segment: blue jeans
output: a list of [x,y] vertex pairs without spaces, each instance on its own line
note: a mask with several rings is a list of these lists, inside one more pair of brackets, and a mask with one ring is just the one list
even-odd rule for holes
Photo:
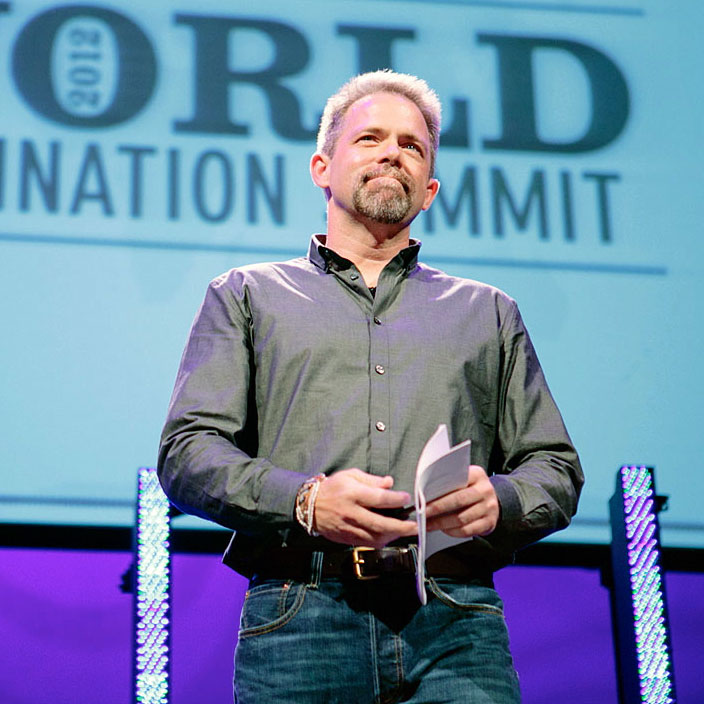
[[500,599],[495,590],[479,582],[461,583],[447,578],[430,579],[428,604],[420,606],[412,577],[387,577],[371,581],[320,579],[314,574],[309,584],[275,579],[252,580],[244,603],[235,658],[234,700],[238,704],[390,704],[394,702],[464,704],[519,704],[520,698],[518,683],[508,645],[508,637]]

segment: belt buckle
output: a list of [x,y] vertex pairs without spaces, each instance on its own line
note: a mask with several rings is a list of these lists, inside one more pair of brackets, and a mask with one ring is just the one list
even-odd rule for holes
[[352,548],[352,558],[354,574],[357,579],[365,581],[370,580],[377,579],[380,575],[367,575],[363,574],[362,568],[365,564],[363,556],[360,553],[366,552],[375,550],[371,547],[360,546]]

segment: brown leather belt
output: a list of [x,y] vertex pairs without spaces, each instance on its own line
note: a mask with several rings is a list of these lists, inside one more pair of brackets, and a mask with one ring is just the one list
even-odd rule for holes
[[[411,575],[415,575],[415,557],[411,547],[387,547],[379,549],[364,547],[327,551],[322,552],[321,578],[334,578],[364,580],[373,580],[381,577]],[[310,581],[314,568],[314,552],[299,550],[292,548],[280,548],[271,551],[259,560],[253,570],[255,577],[289,579],[305,582]],[[465,580],[478,580],[488,585],[492,583],[491,571],[471,564],[448,551],[440,551],[426,560],[426,574],[435,577],[447,577]]]

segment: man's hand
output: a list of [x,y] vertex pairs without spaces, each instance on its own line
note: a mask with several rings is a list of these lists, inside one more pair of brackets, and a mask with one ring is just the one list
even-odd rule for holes
[[392,490],[393,478],[389,476],[382,477],[369,474],[355,468],[338,471],[327,478],[320,484],[314,510],[314,528],[321,535],[329,540],[350,545],[380,548],[399,538],[415,535],[417,530],[415,521],[401,520],[379,514],[374,509],[401,509],[412,501],[408,493]]
[[484,469],[476,464],[469,467],[467,486],[449,493],[427,504],[426,523],[426,531],[441,530],[453,537],[466,537],[487,535],[495,529],[499,518],[499,503],[494,489]]

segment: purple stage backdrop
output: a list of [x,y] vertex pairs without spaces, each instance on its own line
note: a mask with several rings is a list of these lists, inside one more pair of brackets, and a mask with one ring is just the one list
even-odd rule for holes
[[[131,596],[119,592],[120,579],[132,559],[129,553],[17,549],[1,549],[0,554],[0,628],[3,643],[0,664],[0,703],[5,704],[129,704],[131,700]],[[591,569],[531,567],[511,567],[497,574],[497,587],[504,598],[513,647],[524,694],[524,703],[616,704],[617,698],[607,589],[601,586],[598,571]],[[211,555],[175,555],[174,564],[172,649],[173,653],[172,704],[226,704],[231,701],[232,653],[245,582]],[[704,676],[701,659],[704,624],[704,574],[672,573],[666,577],[672,627],[678,704],[701,704],[704,700]]]

